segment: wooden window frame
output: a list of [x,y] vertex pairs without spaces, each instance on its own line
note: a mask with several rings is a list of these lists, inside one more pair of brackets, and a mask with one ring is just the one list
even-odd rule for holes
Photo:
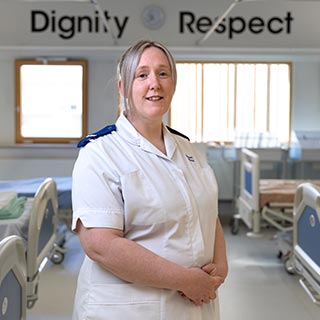
[[[69,60],[70,59],[62,60],[38,59],[16,59],[15,62],[15,140],[17,144],[25,143],[29,143],[58,144],[74,143],[78,142],[81,138],[85,137],[87,133],[87,104],[88,72],[88,64],[87,60],[83,59]],[[22,122],[21,115],[22,117],[21,102],[21,74],[20,70],[23,65],[79,65],[83,67],[82,90],[82,136],[74,138],[72,137],[26,137],[22,136],[21,129]]]

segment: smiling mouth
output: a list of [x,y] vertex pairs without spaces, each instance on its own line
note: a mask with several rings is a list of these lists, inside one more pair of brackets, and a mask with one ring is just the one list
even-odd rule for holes
[[145,98],[149,101],[158,101],[164,98],[160,96],[150,96],[152,97],[147,97]]

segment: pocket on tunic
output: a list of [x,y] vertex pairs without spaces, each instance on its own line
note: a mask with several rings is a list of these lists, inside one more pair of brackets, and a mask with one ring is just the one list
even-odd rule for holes
[[122,184],[124,201],[126,216],[126,225],[141,225],[141,226],[158,224],[166,222],[167,218],[166,213],[164,209],[164,205],[160,202],[160,198],[151,182],[148,180],[143,172],[138,170],[133,172],[128,173],[122,177]]
[[86,319],[91,320],[129,320],[127,319],[134,320],[149,319],[160,320],[160,304],[161,290],[157,289],[129,284],[109,284],[107,285],[95,285],[91,287],[88,300],[88,310]]

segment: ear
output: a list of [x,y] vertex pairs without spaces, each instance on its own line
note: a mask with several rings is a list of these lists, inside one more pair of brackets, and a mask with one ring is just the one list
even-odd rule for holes
[[124,96],[124,94],[123,85],[121,80],[119,80],[118,83],[118,89],[121,95]]

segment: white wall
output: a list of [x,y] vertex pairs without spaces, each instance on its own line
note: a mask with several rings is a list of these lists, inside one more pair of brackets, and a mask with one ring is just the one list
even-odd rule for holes
[[[116,81],[116,66],[118,59],[124,50],[133,40],[146,37],[162,41],[168,45],[178,60],[193,60],[199,58],[210,60],[256,60],[293,61],[293,92],[292,129],[319,130],[320,116],[319,96],[320,80],[320,44],[318,34],[320,23],[318,16],[320,9],[320,3],[305,2],[265,3],[239,4],[229,16],[234,19],[241,18],[248,21],[257,15],[266,22],[275,17],[283,19],[289,11],[294,18],[292,22],[290,33],[273,34],[265,30],[257,35],[247,30],[241,34],[234,34],[232,39],[228,38],[227,33],[219,34],[215,33],[201,47],[195,44],[204,35],[196,29],[194,33],[186,32],[182,34],[179,30],[179,16],[183,10],[191,12],[198,18],[211,19],[223,12],[231,1],[194,0],[182,0],[176,1],[122,0],[112,1],[100,0],[102,8],[108,11],[109,15],[121,19],[129,17],[128,25],[115,46],[109,33],[91,33],[83,32],[68,40],[60,39],[56,32],[47,31],[40,33],[31,32],[30,21],[31,10],[50,12],[55,11],[55,17],[68,16],[93,15],[93,5],[81,3],[23,3],[14,0],[0,2],[0,179],[21,178],[36,176],[70,175],[77,152],[74,145],[49,147],[15,146],[15,123],[14,62],[15,58],[39,57],[67,57],[84,58],[89,61],[88,114],[88,131],[92,132],[116,120],[118,99]],[[162,7],[166,15],[165,25],[157,30],[147,30],[141,22],[141,14],[144,8],[152,3]]]
[[320,65],[319,61],[304,61],[302,62],[295,62],[293,70],[293,91],[292,128],[296,130],[320,130]]
[[57,148],[37,146],[25,146],[20,148],[12,147],[4,147],[0,148],[0,172],[1,176],[0,179],[5,180],[37,177],[58,176],[70,176],[74,164],[74,160],[77,154],[77,150],[74,148],[69,148],[61,146]]

